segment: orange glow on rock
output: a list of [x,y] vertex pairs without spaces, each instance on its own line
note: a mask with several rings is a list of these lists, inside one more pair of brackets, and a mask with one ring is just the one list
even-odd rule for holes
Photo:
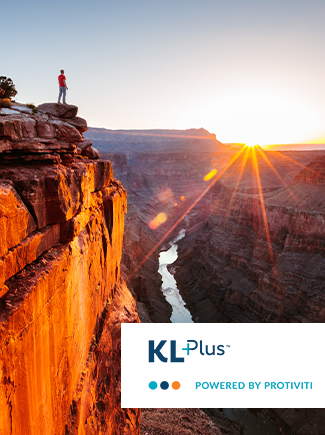
[[217,169],[215,169],[211,170],[204,178],[204,181],[208,181],[214,177],[217,173]]
[[168,217],[166,213],[162,212],[161,211],[149,224],[149,228],[154,229],[158,228],[158,227],[166,221]]

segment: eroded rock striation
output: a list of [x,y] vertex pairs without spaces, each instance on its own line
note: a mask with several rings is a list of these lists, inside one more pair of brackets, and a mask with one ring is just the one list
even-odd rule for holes
[[176,263],[176,278],[184,299],[188,305],[196,321],[213,322],[231,321],[236,322],[325,322],[325,228],[324,224],[325,208],[323,189],[325,170],[325,160],[322,156],[301,170],[289,185],[263,192],[263,205],[261,205],[261,195],[253,188],[247,193],[247,187],[236,192],[226,183],[216,183],[205,202],[210,210],[210,216],[196,229],[198,215],[192,218],[192,233],[179,242],[179,257]]
[[78,157],[77,149],[85,142],[81,134],[87,124],[75,118],[76,110],[66,118],[52,112],[48,106],[36,114],[18,113],[0,117],[0,407],[0,435],[117,434],[139,434],[139,410],[120,409],[120,322],[139,322],[135,301],[121,278],[120,271],[126,201],[126,191],[118,180],[114,179],[110,162]]
[[[40,161],[56,163],[71,163],[80,150],[80,155],[85,155],[92,158],[99,158],[98,152],[94,151],[93,155],[89,155],[91,145],[88,140],[84,147],[84,139],[82,135],[87,129],[87,121],[76,116],[78,108],[72,105],[53,103],[45,103],[37,107],[37,113],[33,114],[23,110],[11,110],[9,115],[0,116],[0,136],[1,140],[0,147],[1,159],[2,163],[19,162],[31,162]],[[87,148],[88,155],[84,154]]]

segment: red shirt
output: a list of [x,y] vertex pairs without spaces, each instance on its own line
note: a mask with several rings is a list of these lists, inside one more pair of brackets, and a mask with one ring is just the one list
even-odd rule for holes
[[65,81],[66,79],[65,75],[61,74],[58,76],[59,86],[62,87],[66,87]]

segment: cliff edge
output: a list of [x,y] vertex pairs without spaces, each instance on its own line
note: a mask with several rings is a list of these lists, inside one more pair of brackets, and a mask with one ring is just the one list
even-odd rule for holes
[[37,114],[20,108],[0,117],[0,407],[0,434],[30,435],[87,434],[139,434],[139,409],[120,409],[120,322],[139,322],[135,302],[120,275],[120,266],[126,205],[126,192],[119,181],[114,178],[110,162],[98,160],[99,154],[81,134],[87,129],[87,121],[77,117],[77,106],[48,104],[39,106]]

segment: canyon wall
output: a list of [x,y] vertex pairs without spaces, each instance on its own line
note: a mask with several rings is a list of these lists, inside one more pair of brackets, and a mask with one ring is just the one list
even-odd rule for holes
[[[271,244],[268,245],[256,170],[251,155],[243,165],[244,154],[231,164],[222,177],[186,217],[182,223],[186,228],[186,235],[179,243],[177,262],[169,268],[175,275],[183,296],[196,322],[323,321],[324,295],[324,218],[325,207],[323,191],[324,173],[324,151],[299,151],[265,152],[265,158],[257,149],[256,156]],[[162,131],[151,140],[147,135],[141,142],[139,136],[134,140],[131,135],[102,130],[99,137],[90,130],[89,136],[100,150],[102,157],[111,160],[116,173],[128,190],[127,235],[123,252],[123,266],[126,278],[207,186],[204,177],[213,167],[220,173],[239,150],[238,148],[222,148],[218,145],[209,149],[204,139],[191,137],[167,142]],[[158,270],[158,253],[165,246],[160,246],[130,279],[139,302],[147,308],[146,321],[169,321],[170,309],[159,297],[161,279]],[[274,422],[281,432],[304,435],[324,433],[324,410],[300,409],[263,410]],[[144,410],[142,424],[145,433],[154,428],[162,433],[174,411],[162,410],[158,413],[166,416],[163,423],[156,410]],[[223,433],[242,434],[244,427],[228,421],[219,409],[205,410]],[[162,210],[168,215],[168,220],[156,229],[150,229],[149,222]],[[185,411],[179,417],[181,428],[184,421],[194,421]],[[165,245],[176,234],[172,234],[164,241]]]
[[[81,133],[87,128],[84,120],[77,118],[74,107],[61,105],[55,104],[41,107],[36,115],[25,109],[0,117],[0,404],[0,435],[117,434],[139,434],[139,409],[120,409],[120,322],[138,322],[135,301],[121,278],[120,267],[126,206],[126,192],[119,181],[114,179],[110,162],[97,160],[98,155],[89,142],[84,140]],[[87,159],[86,149],[96,160]]]
[[[184,297],[195,317],[212,321],[257,321],[261,319],[270,321],[279,320],[283,302],[286,306],[284,320],[296,315],[292,304],[303,304],[309,290],[297,290],[294,297],[286,294],[290,292],[288,283],[285,296],[279,289],[266,291],[268,281],[288,281],[297,287],[304,280],[305,270],[296,271],[288,278],[289,269],[304,265],[304,254],[290,253],[289,245],[300,244],[295,237],[302,233],[309,250],[316,249],[314,245],[322,240],[322,223],[321,188],[316,182],[309,185],[295,177],[302,177],[302,168],[324,155],[324,151],[297,151],[256,153],[263,194],[265,198],[267,218],[270,222],[273,255],[280,265],[271,268],[270,249],[267,243],[254,164],[252,156],[248,157],[242,170],[245,152],[230,164],[240,148],[226,147],[202,131],[186,136],[186,131],[171,136],[169,131],[160,131],[158,135],[125,132],[91,129],[87,134],[101,151],[102,158],[110,158],[116,173],[128,190],[128,213],[122,261],[125,278],[131,275],[130,282],[138,301],[138,306],[144,304],[152,321],[164,322],[169,321],[171,309],[161,296],[161,280],[158,271],[158,255],[164,244],[177,235],[180,228],[186,226],[187,232],[185,237],[180,243],[180,255],[176,277],[184,291]],[[223,175],[220,180],[193,209],[180,225],[133,275],[134,270],[191,204],[195,201],[208,185],[205,176],[213,169],[217,169],[219,175],[229,164],[229,168]],[[154,229],[150,228],[150,223],[162,211],[168,216],[166,222]],[[249,309],[243,309],[248,293],[253,297],[246,303],[253,306]],[[316,176],[317,171],[306,170],[305,178]],[[281,256],[283,240],[287,235],[285,251]],[[319,318],[317,313],[309,314],[308,319]],[[308,233],[313,233],[313,243],[309,238]],[[315,262],[314,271],[306,273],[317,274]],[[260,280],[261,292],[255,280]],[[297,314],[297,320],[306,318]],[[290,194],[287,186],[296,193]],[[201,316],[195,315],[201,309]],[[317,300],[314,305],[324,302]],[[291,227],[296,222],[300,225]],[[185,292],[194,294],[186,296]]]
[[263,195],[256,193],[257,186],[250,189],[251,193],[247,193],[247,185],[242,191],[240,183],[237,192],[225,182],[216,182],[205,200],[205,206],[210,208],[210,215],[197,231],[195,227],[200,219],[196,214],[191,219],[192,232],[179,242],[179,257],[175,264],[177,282],[181,292],[196,321],[203,322],[325,322],[325,225],[325,205],[323,191],[325,171],[325,158],[321,157],[298,173],[290,185],[263,191]]
[[[142,322],[169,322],[172,310],[161,291],[161,277],[158,273],[158,266],[159,249],[154,251],[139,269],[138,265],[157,244],[194,199],[201,193],[203,177],[211,170],[211,157],[215,166],[228,162],[227,154],[234,152],[233,148],[225,146],[216,140],[216,136],[203,129],[175,130],[113,130],[90,128],[85,134],[101,152],[101,158],[111,160],[116,174],[128,191],[128,214],[126,218],[125,234],[122,261],[122,272],[137,299],[137,305]],[[160,213],[164,213],[167,218],[166,222],[155,228],[150,228],[150,222]],[[179,233],[173,232],[166,242]],[[221,155],[221,151],[227,153]]]

